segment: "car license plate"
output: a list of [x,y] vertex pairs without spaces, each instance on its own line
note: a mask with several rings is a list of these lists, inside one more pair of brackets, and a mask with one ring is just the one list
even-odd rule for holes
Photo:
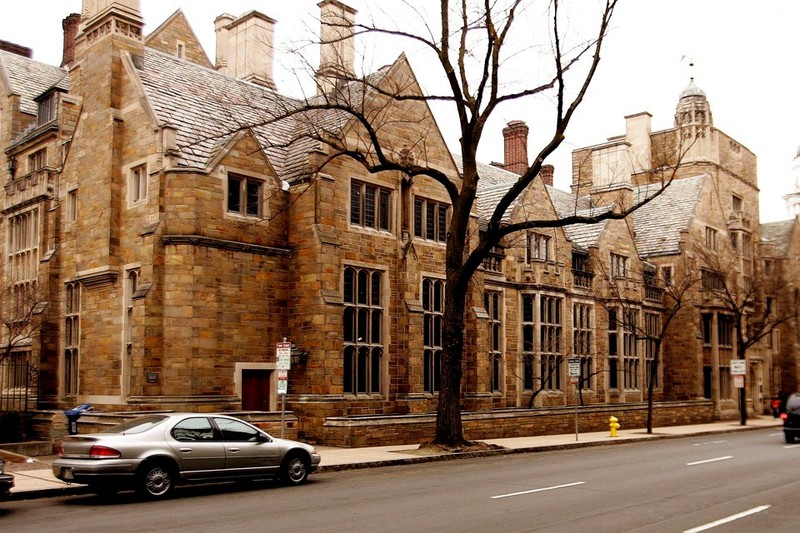
[[71,480],[74,479],[74,472],[72,467],[63,467],[62,469],[62,473],[63,479],[67,480]]

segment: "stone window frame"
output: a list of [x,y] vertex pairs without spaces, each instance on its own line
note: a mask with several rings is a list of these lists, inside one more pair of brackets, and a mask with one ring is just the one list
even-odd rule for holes
[[554,254],[552,248],[552,236],[536,232],[528,232],[526,240],[526,263],[530,264],[536,262],[549,262],[554,260]]
[[538,326],[540,379],[542,380],[542,390],[550,392],[563,392],[564,383],[563,378],[564,349],[565,345],[563,337],[564,333],[564,306],[565,300],[563,296],[548,294],[539,294],[538,299]]
[[489,289],[484,291],[484,309],[488,316],[488,342],[489,376],[488,391],[495,393],[502,393],[505,389],[504,356],[505,347],[504,312],[504,294],[502,290]]
[[350,179],[348,194],[348,223],[350,228],[376,232],[383,234],[393,234],[395,205],[395,190],[390,187],[360,178],[354,177]]
[[[386,327],[388,320],[387,314],[388,308],[386,299],[390,293],[385,269],[355,264],[348,264],[343,267],[342,278],[342,295],[343,317],[342,323],[343,341],[343,378],[342,385],[343,393],[347,395],[363,396],[380,395],[384,393],[386,357],[388,342]],[[377,289],[375,284],[376,278],[379,282]],[[352,278],[349,277],[348,272],[352,272]]]
[[525,293],[521,295],[520,303],[521,309],[521,344],[522,350],[521,354],[523,386],[523,390],[528,391],[532,391],[535,389],[534,384],[537,378],[535,369],[537,342],[536,310],[537,302],[537,294],[533,293]]
[[719,231],[711,226],[705,226],[705,245],[707,249],[714,251],[718,251],[719,241]]
[[627,266],[628,257],[624,255],[612,252],[610,254],[610,258],[611,278],[627,278],[628,274],[628,264]]
[[451,214],[451,206],[444,202],[415,194],[413,197],[412,207],[413,213],[413,233],[415,238],[423,239],[428,242],[440,244],[445,244],[447,237],[447,231],[449,227]]
[[[271,216],[267,196],[268,184],[271,178],[266,175],[260,174],[237,168],[220,168],[223,192],[223,213],[228,217],[253,221],[257,219],[266,220]],[[247,212],[246,202],[248,193],[246,188],[248,182],[257,185],[257,214]],[[232,180],[239,180],[239,191],[238,196],[239,210],[231,210],[231,201],[230,186]]]
[[147,201],[149,189],[149,166],[146,159],[137,161],[124,167],[123,171],[127,177],[126,192],[126,199],[127,207],[130,208],[144,204]]
[[76,397],[79,392],[80,344],[81,292],[81,282],[73,281],[65,283],[64,362],[62,377],[64,386],[64,397]]
[[32,174],[47,167],[47,147],[43,147],[33,151],[27,157],[27,170],[28,174]]
[[594,376],[595,358],[594,331],[595,327],[593,302],[575,300],[573,304],[573,355],[580,360],[580,385],[583,390],[594,390],[595,381]]
[[658,365],[653,373],[653,364],[656,358],[659,354],[656,351],[656,337],[661,333],[661,322],[662,318],[661,313],[650,311],[644,311],[644,331],[645,335],[644,360],[645,361],[644,384],[645,388],[649,387],[651,376],[653,376],[654,382],[654,390],[660,390],[661,386],[661,382],[660,378],[662,362],[660,358]]
[[65,210],[64,219],[66,224],[72,224],[78,221],[79,209],[78,186],[74,186],[66,191]]
[[421,295],[421,301],[423,312],[423,389],[425,393],[435,395],[439,393],[441,385],[441,362],[443,350],[444,295],[445,291],[445,280],[440,278],[425,276],[422,278]]

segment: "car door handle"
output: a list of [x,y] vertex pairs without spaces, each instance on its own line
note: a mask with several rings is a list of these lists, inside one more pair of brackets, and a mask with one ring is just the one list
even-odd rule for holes
[[233,448],[229,448],[229,451],[233,453],[238,453],[240,450],[240,448],[236,447],[231,447]]
[[180,448],[180,452],[186,454],[190,453],[192,452],[192,448]]

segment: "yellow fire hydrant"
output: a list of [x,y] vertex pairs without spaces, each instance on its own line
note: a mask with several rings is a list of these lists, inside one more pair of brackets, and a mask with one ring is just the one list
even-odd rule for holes
[[611,416],[609,420],[610,433],[610,437],[617,437],[617,431],[620,427],[620,425],[617,418],[613,416]]

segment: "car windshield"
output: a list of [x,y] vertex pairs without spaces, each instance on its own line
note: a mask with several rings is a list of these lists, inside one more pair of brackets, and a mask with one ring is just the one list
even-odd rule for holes
[[119,433],[134,434],[144,432],[166,420],[168,417],[161,415],[149,415],[136,418],[132,420],[123,422],[105,430],[101,433]]

